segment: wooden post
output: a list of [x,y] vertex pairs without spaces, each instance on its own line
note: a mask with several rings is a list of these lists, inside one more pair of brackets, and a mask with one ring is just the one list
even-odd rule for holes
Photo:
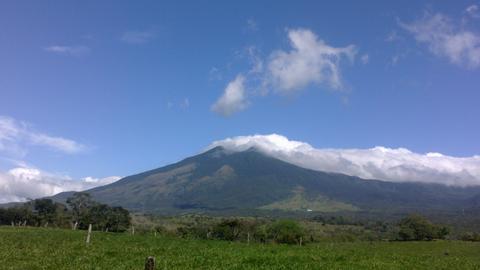
[[91,235],[92,229],[92,224],[89,224],[87,236],[86,240],[86,244],[89,244],[90,242]]
[[247,232],[247,244],[251,243],[250,242],[250,232]]
[[132,224],[131,233],[133,236],[135,233],[135,229],[133,225]]
[[155,270],[155,258],[152,256],[150,256],[146,258],[145,267],[144,269],[147,270]]

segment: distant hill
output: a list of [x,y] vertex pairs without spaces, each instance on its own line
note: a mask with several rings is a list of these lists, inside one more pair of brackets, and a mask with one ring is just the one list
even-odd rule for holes
[[[126,177],[114,183],[88,190],[95,200],[112,205],[119,205],[135,211],[170,214],[189,212],[254,211],[343,212],[354,212],[358,211],[379,212],[445,211],[459,211],[466,208],[479,207],[480,187],[461,188],[435,184],[409,183],[396,183],[374,180],[367,180],[342,174],[321,172],[299,167],[266,155],[253,148],[242,152],[230,152],[221,147],[216,147],[206,152],[186,159],[174,164]],[[72,193],[61,193],[53,197],[62,202]]]

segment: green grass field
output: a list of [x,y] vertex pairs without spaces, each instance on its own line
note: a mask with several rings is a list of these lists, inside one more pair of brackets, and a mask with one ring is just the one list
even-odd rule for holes
[[166,237],[155,237],[151,235],[137,235],[93,232],[90,245],[86,247],[85,240],[86,232],[54,229],[0,227],[0,268],[28,270],[33,269],[142,269],[146,256],[153,255],[157,260],[157,269],[480,269],[480,243],[452,241],[418,242],[377,242],[325,243],[311,244],[303,247],[269,244],[252,244],[207,240],[188,240]]

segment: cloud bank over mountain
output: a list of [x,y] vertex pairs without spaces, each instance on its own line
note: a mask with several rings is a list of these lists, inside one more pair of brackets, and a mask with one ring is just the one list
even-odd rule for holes
[[436,153],[416,153],[404,148],[393,149],[379,146],[367,149],[317,149],[304,142],[290,140],[283,136],[275,134],[265,135],[240,136],[213,142],[208,148],[221,146],[231,151],[242,151],[253,147],[268,155],[299,166],[315,170],[347,174],[367,179],[375,179],[394,182],[413,182],[434,183],[458,186],[480,185],[480,156],[476,155],[471,157],[454,157]]
[[78,180],[73,179],[66,175],[55,174],[42,171],[38,169],[29,167],[18,167],[5,172],[0,172],[0,203],[24,201],[47,196],[51,196],[58,193],[66,191],[80,191],[115,182],[122,177],[114,176],[99,179],[97,178],[88,177]]
[[113,176],[102,178],[87,177],[80,179],[76,179],[64,174],[47,172],[43,170],[28,164],[30,164],[23,159],[27,158],[29,152],[35,152],[41,148],[46,151],[54,152],[60,155],[72,155],[84,152],[88,147],[74,140],[58,136],[53,136],[37,130],[34,126],[26,122],[20,121],[12,117],[0,115],[0,203],[23,201],[47,196],[51,196],[60,192],[69,191],[80,191],[111,183],[121,178],[117,176]]

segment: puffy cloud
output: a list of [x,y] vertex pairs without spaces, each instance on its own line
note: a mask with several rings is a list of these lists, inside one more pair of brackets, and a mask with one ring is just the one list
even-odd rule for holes
[[87,54],[90,52],[90,48],[86,46],[81,45],[71,46],[66,46],[55,45],[44,48],[47,51],[53,53],[65,55],[79,56]]
[[122,41],[130,44],[142,44],[146,43],[155,37],[155,33],[151,31],[128,31],[124,33],[123,34],[121,38]]
[[267,135],[241,136],[214,142],[208,147],[222,146],[231,151],[242,151],[254,147],[264,153],[271,156],[299,166],[315,170],[347,174],[361,177],[367,179],[375,179],[394,182],[415,182],[434,183],[459,186],[480,185],[480,156],[464,157],[455,157],[443,155],[439,153],[430,153],[424,154],[416,153],[404,148],[393,149],[379,146],[367,149],[317,149],[304,142],[290,140],[283,136],[275,134]]
[[245,82],[245,77],[242,75],[237,75],[237,77],[227,85],[222,96],[212,105],[211,109],[215,112],[224,116],[229,116],[236,112],[240,111],[246,108],[248,105],[246,98],[244,80]]
[[417,42],[422,43],[427,45],[429,50],[435,55],[448,58],[450,62],[454,64],[471,68],[476,68],[480,66],[480,35],[470,31],[461,29],[453,23],[451,19],[443,14],[438,13],[433,15],[427,14],[421,19],[408,24],[400,23],[402,27],[413,35]]
[[0,151],[22,156],[26,153],[25,145],[36,145],[45,146],[62,152],[71,154],[80,152],[84,150],[85,146],[72,140],[60,137],[51,136],[34,130],[26,123],[18,121],[10,117],[4,116],[0,116]]
[[17,167],[5,172],[0,172],[0,203],[20,201],[25,201],[29,199],[33,199],[47,196],[51,196],[64,191],[80,191],[115,182],[122,177],[112,176],[104,178],[97,178],[87,177],[79,180],[75,180],[68,176],[64,175],[48,173],[35,168],[27,167]]
[[281,91],[288,92],[295,91],[303,88],[310,84],[320,84],[325,83],[332,88],[337,89],[342,87],[340,67],[340,60],[345,57],[352,60],[356,53],[355,47],[352,45],[345,47],[334,47],[330,46],[316,36],[312,31],[305,29],[288,30],[288,35],[292,49],[288,52],[280,50],[272,53],[268,65],[269,79],[273,87]]
[[[262,57],[255,45],[248,47],[246,51],[250,69],[229,83],[224,93],[212,107],[212,110],[225,116],[230,115],[246,108],[248,104],[245,99],[246,93],[244,85],[248,84],[252,96],[266,96],[269,92],[280,93],[290,93],[298,91],[310,85],[323,85],[333,89],[341,89],[343,85],[341,67],[342,60],[347,59],[353,62],[356,54],[356,48],[353,44],[345,47],[333,47],[318,38],[316,34],[309,29],[289,29],[287,33],[291,48],[290,50],[277,50],[270,53],[268,57]],[[368,55],[365,54],[361,59],[364,64],[368,62]]]

